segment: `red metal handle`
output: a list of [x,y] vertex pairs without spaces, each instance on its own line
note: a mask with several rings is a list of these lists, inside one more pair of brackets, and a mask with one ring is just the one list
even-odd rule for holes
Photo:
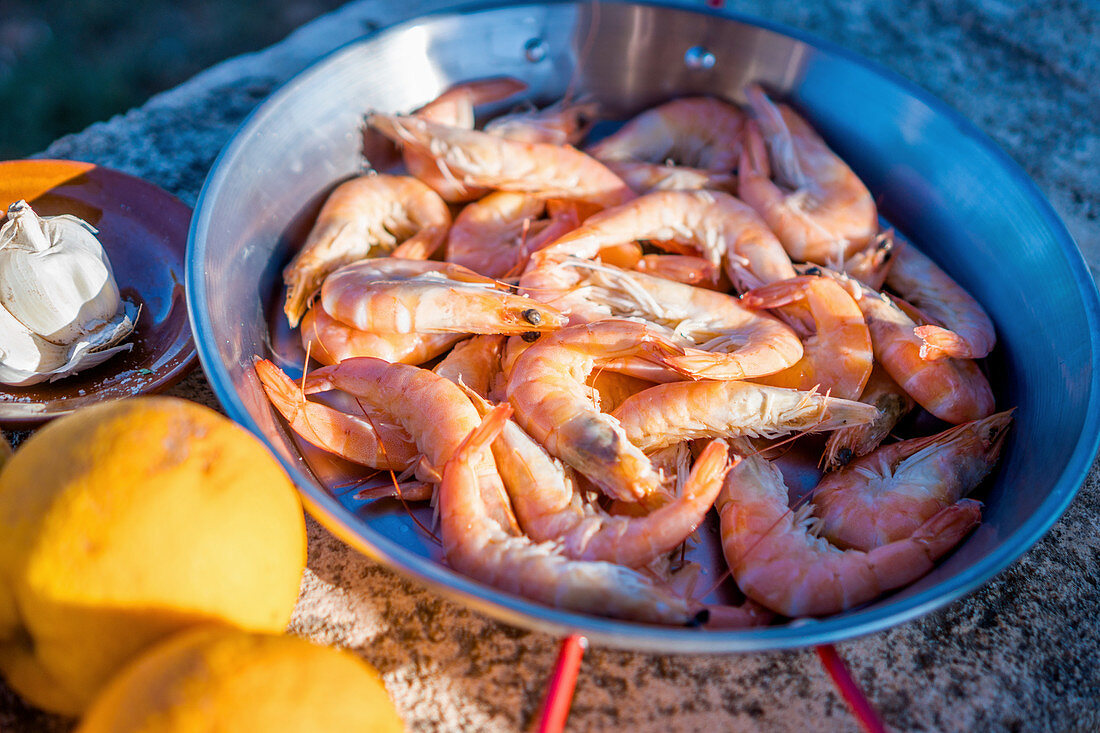
[[[587,644],[586,637],[574,634],[563,639],[535,730],[539,733],[563,733],[570,710],[581,663]],[[844,662],[833,645],[820,645],[815,648],[819,659],[859,724],[866,733],[887,733],[886,727],[851,675]]]
[[886,733],[886,728],[881,719],[852,677],[844,662],[833,645],[819,645],[815,649],[822,664],[865,733]]
[[584,636],[574,634],[563,639],[552,675],[550,679],[536,729],[537,733],[562,733],[569,714],[582,658],[588,642]]

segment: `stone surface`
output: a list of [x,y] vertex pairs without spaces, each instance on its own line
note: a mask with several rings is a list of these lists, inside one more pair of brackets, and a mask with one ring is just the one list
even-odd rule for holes
[[[1100,729],[1100,622],[1100,532],[1100,467],[1095,466],[1078,497],[1046,538],[982,590],[938,612],[879,634],[838,645],[854,676],[891,728],[908,731],[1031,730],[1088,731]],[[807,30],[888,66],[949,102],[991,136],[1031,175],[1067,223],[1095,273],[1100,271],[1100,130],[1100,93],[1094,81],[1100,77],[1100,6],[1088,0],[1028,4],[989,0],[973,3],[950,0],[767,3],[745,0],[727,7]],[[355,649],[378,668],[412,730],[520,730],[530,725],[554,659],[557,643],[552,637],[507,627],[438,597],[352,551],[311,520],[309,566],[291,629],[310,638]],[[811,651],[688,658],[591,649],[584,659],[569,726],[577,730],[857,730],[857,726]],[[322,53],[365,32],[449,3],[359,1],[315,22],[265,52],[228,61],[131,112],[55,142],[45,155],[88,160],[139,175],[193,204],[210,165],[237,125],[273,88]],[[29,709],[0,684],[0,731],[63,731],[72,722]],[[217,406],[202,373],[196,370],[171,392]]]

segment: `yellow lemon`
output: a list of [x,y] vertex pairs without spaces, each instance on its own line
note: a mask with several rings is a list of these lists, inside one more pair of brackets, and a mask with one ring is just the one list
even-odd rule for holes
[[301,504],[290,480],[264,446],[249,433],[208,408],[184,400],[165,397],[143,397],[86,408],[46,425],[22,445],[0,473],[0,671],[15,690],[41,708],[66,714],[81,713],[109,677],[148,645],[181,628],[217,620],[259,632],[284,629],[295,605],[305,561],[305,527]]
[[89,709],[76,733],[235,733],[249,731],[294,731],[300,733],[345,731],[398,732],[404,729],[377,672],[355,655],[290,636],[249,633],[230,628],[209,626],[181,632],[144,653],[112,679]]

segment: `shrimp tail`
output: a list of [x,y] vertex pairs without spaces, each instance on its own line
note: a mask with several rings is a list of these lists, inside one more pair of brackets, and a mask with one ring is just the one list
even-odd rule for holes
[[[759,85],[751,84],[745,90],[755,122],[759,126],[753,131],[767,139],[767,152],[775,165],[775,175],[777,180],[793,189],[803,188],[806,184],[806,177],[801,168],[796,154],[791,132],[779,109],[763,91]],[[763,146],[759,144],[751,154],[755,157],[761,150]],[[746,125],[747,137],[751,138],[753,134],[748,132],[751,123]],[[770,177],[770,170],[764,166],[765,176]],[[762,158],[769,159],[766,153]]]
[[923,341],[919,351],[919,356],[925,360],[935,360],[945,358],[955,358],[970,359],[979,358],[985,354],[975,354],[969,343],[953,331],[939,326],[929,324],[915,327],[913,333]]
[[255,370],[266,395],[294,432],[310,444],[358,464],[385,470],[404,470],[412,464],[414,451],[407,435],[381,423],[376,424],[367,416],[359,417],[345,413],[322,404],[308,401],[301,387],[269,360],[257,358],[254,363]]
[[[917,529],[909,538],[884,545],[869,552],[868,558],[881,588],[887,590],[909,584],[932,569],[933,564],[956,546],[981,520],[981,502],[971,499],[963,499],[939,511]],[[911,548],[915,545],[922,549],[926,564],[915,562]]]

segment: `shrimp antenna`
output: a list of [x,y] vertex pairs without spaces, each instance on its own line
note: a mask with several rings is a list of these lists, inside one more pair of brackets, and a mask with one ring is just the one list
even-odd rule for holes
[[[442,544],[441,539],[429,528],[420,521],[413,512],[407,501],[405,499],[396,475],[391,468],[389,474],[398,499],[401,503],[406,513],[420,529],[424,532],[435,542],[440,545]],[[377,427],[374,422],[369,411],[363,405],[358,396],[354,396],[355,401],[374,431],[381,437]],[[384,442],[380,438],[379,443],[383,459],[387,459],[387,450]]]
[[693,600],[698,601],[716,591],[725,582],[732,577],[732,570],[728,568],[718,577],[716,581],[701,594],[693,598]]
[[391,470],[389,473],[398,498],[406,512],[416,525],[432,539],[436,544],[442,545],[441,539],[428,527],[421,522],[412,511],[409,505],[405,499],[395,473]]
[[300,387],[304,400],[305,392],[305,384],[308,372],[308,365],[310,360],[312,341],[306,344],[307,345],[302,366],[302,374]]

